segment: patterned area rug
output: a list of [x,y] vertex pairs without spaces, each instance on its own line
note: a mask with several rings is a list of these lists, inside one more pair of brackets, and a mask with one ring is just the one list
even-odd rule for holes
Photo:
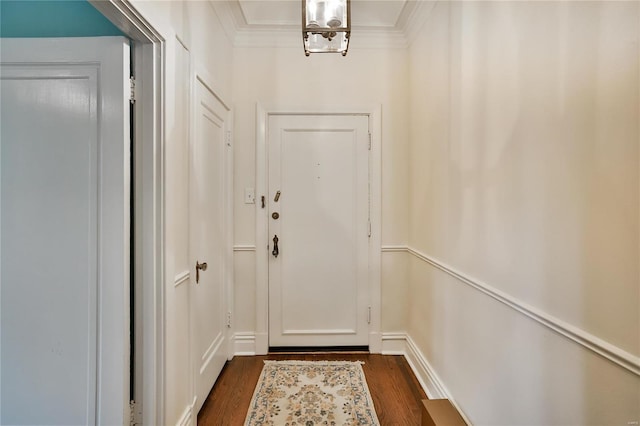
[[253,396],[245,422],[245,426],[269,425],[273,426],[362,425],[380,425],[378,421],[360,362],[335,361],[266,361]]

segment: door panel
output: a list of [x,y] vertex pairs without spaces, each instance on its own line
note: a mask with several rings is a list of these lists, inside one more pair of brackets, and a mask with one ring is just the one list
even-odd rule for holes
[[[279,255],[270,255],[269,273],[270,329],[269,337],[271,346],[311,346],[368,345],[367,307],[368,299],[368,118],[364,116],[271,116],[269,124],[269,237],[278,236]],[[272,215],[275,211],[279,216],[276,220]],[[281,195],[274,201],[279,190]]]
[[[97,313],[95,273],[97,269],[96,261],[97,203],[95,193],[97,166],[95,156],[97,141],[90,133],[96,126],[96,110],[95,99],[97,70],[85,69],[86,79],[50,79],[45,70],[26,67],[18,71],[22,76],[30,73],[40,74],[32,80],[22,79],[9,80],[3,66],[2,98],[2,335],[3,424],[31,422],[38,424],[56,419],[61,423],[82,423],[88,421],[87,411],[93,412],[92,396],[95,392],[96,346],[87,344],[96,333]],[[78,97],[73,103],[78,115],[68,113],[69,96]],[[41,125],[35,126],[17,125],[24,116]],[[46,99],[47,108],[37,108],[36,98],[40,96]],[[31,414],[20,412],[32,404],[40,408]],[[65,383],[66,392],[56,392],[60,383]],[[59,124],[70,130],[60,132]]]
[[129,254],[129,105],[125,96],[129,72],[128,42],[123,38],[55,40],[2,40],[0,141],[1,235],[1,309],[1,424],[120,424],[125,422],[128,396]]
[[[226,165],[225,156],[225,135],[228,113],[225,108],[198,79],[196,83],[195,132],[191,151],[190,218],[191,251],[194,267],[196,261],[207,263],[207,269],[199,272],[199,283],[193,280],[191,305],[192,319],[192,346],[195,368],[194,372],[197,402],[196,413],[201,407],[227,359],[226,313],[225,268],[224,258],[226,245],[225,188]],[[198,274],[194,269],[194,277]]]

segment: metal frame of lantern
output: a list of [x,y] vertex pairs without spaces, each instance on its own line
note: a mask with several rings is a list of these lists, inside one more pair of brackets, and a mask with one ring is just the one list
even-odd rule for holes
[[[312,53],[340,53],[345,57],[348,51],[351,29],[351,0],[302,0],[302,26],[303,46],[305,51],[305,55],[308,56]],[[330,24],[334,21],[323,22],[324,26],[316,22],[309,22],[308,4],[314,5],[318,8],[320,3],[324,6],[330,4],[342,6],[344,21],[346,21],[346,26],[342,20],[339,25],[333,26]]]

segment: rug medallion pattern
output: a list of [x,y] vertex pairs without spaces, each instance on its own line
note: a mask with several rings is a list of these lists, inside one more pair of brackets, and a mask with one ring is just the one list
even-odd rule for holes
[[245,426],[317,426],[321,425],[338,426],[368,425],[375,426],[379,424],[361,366],[362,362],[332,361],[266,361],[255,391],[245,422]]

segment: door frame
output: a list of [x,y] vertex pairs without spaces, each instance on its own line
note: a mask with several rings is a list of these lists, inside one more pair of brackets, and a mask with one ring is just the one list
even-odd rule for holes
[[[142,377],[142,385],[137,390],[141,396],[132,415],[131,421],[139,423],[141,414],[145,424],[164,424],[165,391],[164,386],[164,272],[165,268],[164,241],[164,117],[165,41],[160,32],[143,17],[128,0],[87,0],[135,43],[133,71],[136,78],[136,94],[140,107],[131,126],[135,126],[135,146],[134,189],[139,196],[134,200],[135,220],[135,264],[140,266],[136,270],[135,284],[136,302],[136,353],[142,353],[142,358],[136,360],[137,377]],[[162,33],[169,34],[169,28],[161,28]]]
[[[382,346],[381,335],[381,183],[382,170],[381,165],[381,105],[326,107],[293,107],[285,105],[270,105],[266,106],[256,103],[256,199],[263,195],[267,198],[268,168],[268,127],[269,117],[273,115],[368,115],[371,137],[370,172],[370,205],[371,237],[369,241],[369,281],[371,316],[371,322],[369,326],[369,349],[371,353],[381,353]],[[269,346],[269,278],[268,267],[269,253],[267,249],[269,243],[268,226],[268,208],[262,208],[260,203],[256,201],[256,310],[255,351],[257,355],[267,354]]]

